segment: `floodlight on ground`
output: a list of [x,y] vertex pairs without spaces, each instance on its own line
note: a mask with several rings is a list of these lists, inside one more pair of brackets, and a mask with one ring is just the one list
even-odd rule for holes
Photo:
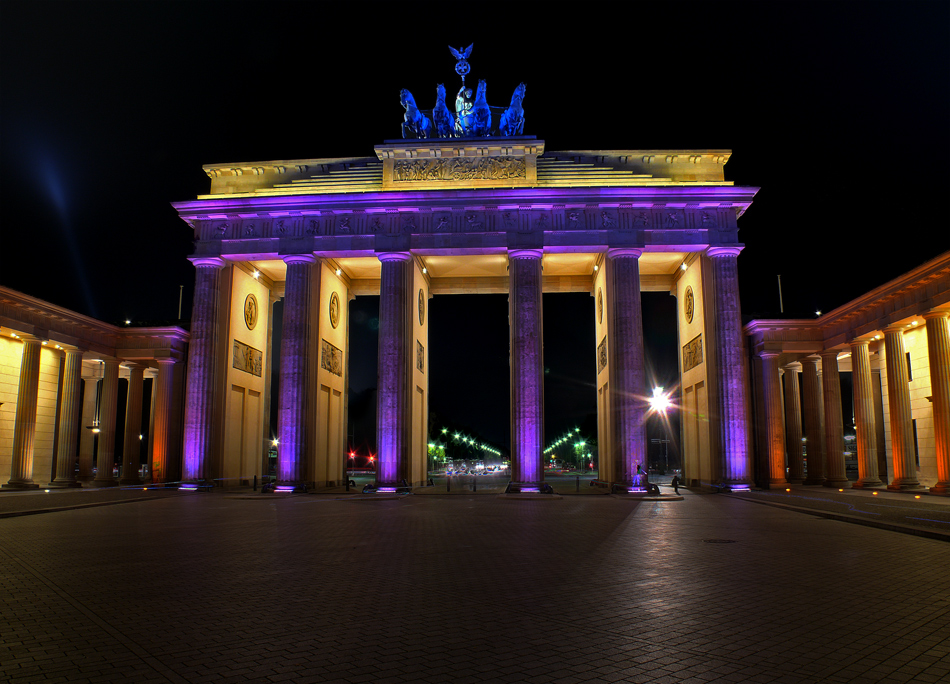
[[653,412],[665,414],[667,410],[671,407],[671,401],[669,396],[666,392],[665,394],[663,386],[653,388],[653,396],[649,398],[650,407]]

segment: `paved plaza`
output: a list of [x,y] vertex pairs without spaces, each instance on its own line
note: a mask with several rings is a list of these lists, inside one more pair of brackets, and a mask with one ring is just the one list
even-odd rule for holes
[[[58,512],[0,518],[0,576],[3,586],[0,622],[0,680],[14,682],[564,682],[941,682],[950,678],[950,551],[948,542],[844,522],[724,495],[686,493],[681,501],[639,502],[603,495],[569,495],[547,500],[510,500],[490,492],[466,493],[457,488],[450,494],[368,500],[358,495],[159,494],[60,492],[0,496],[0,513],[46,506],[82,506]],[[793,497],[825,496],[815,488],[766,502],[794,505]],[[904,497],[901,506],[947,507],[938,499],[915,503]],[[136,500],[105,506],[103,497]]]

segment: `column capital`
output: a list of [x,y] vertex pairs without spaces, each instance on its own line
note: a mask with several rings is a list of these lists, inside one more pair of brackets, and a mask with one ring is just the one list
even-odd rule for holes
[[897,333],[902,333],[906,330],[906,326],[900,325],[892,325],[885,327],[882,331],[885,335]]
[[931,310],[921,315],[926,320],[946,318],[950,317],[950,310]]
[[607,257],[611,259],[627,257],[638,258],[641,256],[644,250],[639,248],[627,247],[617,247],[615,248],[609,248],[606,253]]
[[170,357],[160,357],[153,359],[161,366],[165,366],[163,365],[172,366],[180,361],[176,358]]
[[707,248],[706,255],[710,257],[731,256],[735,256],[737,257],[744,248],[744,245],[736,245],[734,246],[720,246]]
[[771,350],[763,350],[756,353],[759,358],[768,359],[776,358],[780,356],[782,352]]
[[308,263],[316,263],[317,259],[313,254],[289,254],[282,257],[283,261],[287,264]]
[[513,249],[508,251],[508,259],[541,259],[543,256],[543,250],[539,249]]
[[781,367],[782,370],[797,372],[801,372],[802,367],[802,363],[798,361],[793,361],[788,363]]
[[868,347],[873,340],[869,338],[863,339],[857,339],[853,340],[848,343],[852,350],[864,347]]
[[836,362],[841,350],[835,349],[826,349],[818,352],[818,354],[821,358],[824,363],[826,359],[833,358]]
[[408,261],[412,259],[411,253],[407,252],[380,252],[375,255],[381,261]]
[[196,268],[204,267],[207,268],[214,268],[219,269],[224,267],[226,262],[221,257],[191,257],[189,259]]

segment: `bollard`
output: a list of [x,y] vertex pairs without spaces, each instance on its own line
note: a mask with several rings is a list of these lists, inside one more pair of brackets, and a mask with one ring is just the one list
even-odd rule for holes
[[253,491],[257,492],[257,476],[255,473],[253,480]]
[[577,476],[576,479],[576,492],[580,493],[580,483],[579,476]]

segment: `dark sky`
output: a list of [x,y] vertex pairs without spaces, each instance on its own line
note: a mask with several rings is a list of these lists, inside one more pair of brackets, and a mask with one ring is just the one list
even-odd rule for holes
[[[777,274],[781,274],[786,316],[812,316],[815,309],[828,311],[950,248],[944,204],[950,184],[950,3],[575,3],[556,13],[553,4],[182,3],[5,2],[0,3],[0,157],[3,200],[0,283],[107,321],[167,322],[176,319],[180,284],[185,286],[185,319],[189,316],[194,272],[187,260],[191,235],[169,204],[208,191],[202,163],[370,155],[374,144],[399,136],[399,88],[408,87],[425,107],[436,83],[455,84],[454,61],[446,47],[473,44],[471,79],[486,78],[490,104],[504,105],[518,81],[527,82],[525,133],[545,139],[547,149],[727,148],[733,151],[726,178],[762,189],[739,225],[746,249],[739,261],[743,312],[748,316],[778,316]],[[507,429],[507,389],[486,394],[477,386],[508,381],[504,352],[471,379],[453,376],[456,359],[485,356],[474,350],[496,348],[468,322],[489,319],[506,346],[504,297],[474,303],[462,297],[432,300],[432,320],[443,320],[453,345],[433,339],[432,366],[452,384],[431,387],[434,409],[460,422],[491,414],[482,427],[502,442]],[[593,410],[593,381],[592,303],[577,295],[549,306],[545,319],[549,435]]]

